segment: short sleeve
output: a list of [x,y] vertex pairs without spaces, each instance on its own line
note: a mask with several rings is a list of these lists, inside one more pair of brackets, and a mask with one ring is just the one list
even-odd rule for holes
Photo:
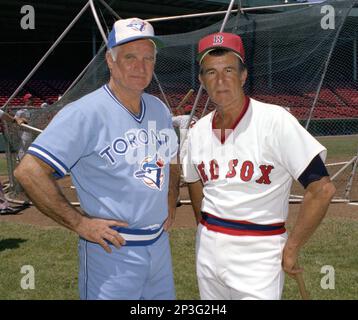
[[295,180],[297,180],[302,173],[311,162],[315,156],[319,155],[324,163],[325,161],[327,153],[326,148],[322,145],[299,123],[297,119],[288,112],[285,111],[280,113],[279,118],[279,123],[276,123],[274,130],[275,131],[274,136],[275,142],[273,148],[277,158]]
[[191,142],[192,138],[191,134],[191,130],[189,130],[187,140],[187,151],[183,157],[182,164],[182,168],[184,179],[186,182],[191,183],[195,182],[201,179],[200,178],[200,177],[193,162],[191,155],[192,153],[192,146]]
[[26,152],[37,157],[53,167],[59,177],[62,177],[71,170],[78,160],[86,154],[90,148],[89,145],[94,139],[93,134],[90,129],[92,125],[89,120],[85,118],[80,109],[75,106],[77,105],[68,105],[57,114],[43,132],[36,139]]

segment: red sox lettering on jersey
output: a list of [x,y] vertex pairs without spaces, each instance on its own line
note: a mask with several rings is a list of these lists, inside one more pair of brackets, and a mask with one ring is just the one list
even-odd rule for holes
[[[201,178],[204,183],[210,181],[218,180],[221,172],[226,173],[224,178],[231,179],[237,177],[239,177],[243,182],[247,182],[251,181],[254,175],[255,171],[255,167],[253,162],[249,160],[246,160],[241,163],[240,164],[239,159],[232,159],[227,163],[227,167],[221,168],[216,160],[212,159],[207,163],[205,165],[204,161],[197,165],[197,168]],[[274,168],[274,166],[270,165],[261,164],[256,170],[259,170],[261,175],[260,178],[255,180],[256,183],[261,184],[271,184],[270,175],[271,172]]]
[[325,149],[311,136],[304,129],[296,119],[283,108],[250,99],[247,110],[231,129],[225,131],[223,135],[220,129],[216,129],[213,124],[215,111],[199,120],[188,134],[188,152],[183,162],[183,170],[186,182],[191,183],[201,180],[204,186],[203,191],[204,197],[202,203],[201,210],[222,219],[248,221],[259,224],[270,224],[281,223],[287,219],[288,209],[288,201],[292,180],[298,178],[311,159],[317,154],[322,153],[322,160],[325,156]]

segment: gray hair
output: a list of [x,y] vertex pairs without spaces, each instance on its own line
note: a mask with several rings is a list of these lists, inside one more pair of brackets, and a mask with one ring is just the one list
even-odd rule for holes
[[[118,46],[116,46],[112,48],[110,48],[106,51],[109,52],[111,54],[113,61],[116,61],[116,59],[120,45]],[[152,41],[151,41],[154,45],[155,50],[154,55],[154,61],[156,61],[156,57],[158,52],[157,48],[154,42]]]

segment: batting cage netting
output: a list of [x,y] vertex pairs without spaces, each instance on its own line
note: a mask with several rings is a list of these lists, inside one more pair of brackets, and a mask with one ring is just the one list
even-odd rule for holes
[[[358,6],[357,0],[335,0],[316,5],[297,8],[276,13],[244,12],[231,14],[224,31],[237,33],[242,37],[246,52],[246,60],[249,78],[245,85],[246,94],[256,99],[289,108],[290,112],[315,136],[342,136],[329,159],[334,165],[328,167],[332,175],[339,173],[335,179],[338,198],[344,201],[358,199],[358,181],[356,173],[358,141],[358,130],[357,51],[358,17],[351,14],[353,6]],[[200,85],[198,78],[199,69],[195,59],[198,40],[204,36],[219,31],[222,21],[210,26],[187,33],[161,36],[166,46],[158,52],[154,78],[146,91],[159,97],[168,104],[173,111],[190,89],[194,89],[196,94]],[[43,130],[55,114],[67,104],[100,87],[108,81],[109,74],[105,59],[106,48],[104,44],[81,78],[59,101],[45,109],[31,109],[30,125]],[[17,161],[16,157],[21,143],[21,133],[17,127],[11,125],[6,127],[7,154],[10,185],[16,189],[16,184],[12,173]],[[207,99],[205,92],[200,99],[195,114],[198,118],[202,117]],[[293,199],[301,199],[303,190],[293,190]],[[194,105],[195,93],[186,104]],[[206,113],[215,107],[209,102]],[[29,131],[33,139],[38,134],[33,131]],[[165,95],[160,91],[159,83]]]

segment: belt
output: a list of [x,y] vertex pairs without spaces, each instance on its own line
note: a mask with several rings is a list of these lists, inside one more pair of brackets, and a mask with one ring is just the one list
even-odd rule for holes
[[281,234],[286,232],[285,223],[267,224],[269,225],[256,224],[248,221],[244,221],[223,219],[217,217],[202,211],[202,218],[200,222],[203,225],[209,230],[221,233],[238,236],[261,236],[276,235]]
[[[154,229],[131,229],[123,227],[118,227],[114,226],[112,227],[111,228],[119,233],[126,241],[125,247],[126,246],[143,246],[150,245],[157,241],[163,232],[163,225],[158,228]],[[111,243],[107,241],[107,242],[111,244]]]

